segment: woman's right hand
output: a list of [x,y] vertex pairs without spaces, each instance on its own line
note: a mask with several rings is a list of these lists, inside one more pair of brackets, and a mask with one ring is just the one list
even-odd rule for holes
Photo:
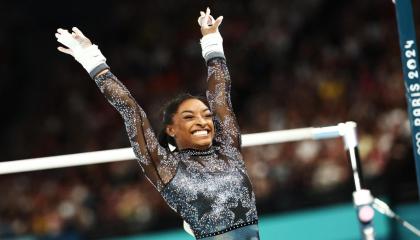
[[223,16],[219,16],[215,21],[214,19],[210,14],[210,8],[207,8],[205,13],[202,11],[200,11],[200,17],[198,18],[198,22],[201,28],[201,32],[204,38],[208,33],[209,34],[218,32],[218,29],[223,20]]

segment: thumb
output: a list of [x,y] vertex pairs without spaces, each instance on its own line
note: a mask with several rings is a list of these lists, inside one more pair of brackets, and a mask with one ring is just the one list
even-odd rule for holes
[[223,20],[223,16],[219,16],[215,21],[213,25],[214,25],[215,28],[218,28],[221,24]]
[[56,48],[61,52],[65,53],[66,54],[70,54],[68,55],[74,56],[73,53],[73,51],[69,49],[68,49],[60,46]]

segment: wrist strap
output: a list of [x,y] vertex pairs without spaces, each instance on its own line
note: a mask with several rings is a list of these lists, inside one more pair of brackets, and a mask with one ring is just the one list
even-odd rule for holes
[[219,32],[217,31],[218,32],[208,34],[202,37],[200,41],[201,46],[202,50],[202,55],[206,62],[211,59],[216,57],[220,57],[225,58],[223,47],[223,39]]
[[92,71],[96,70],[97,67],[102,64],[105,64],[106,60],[106,59],[102,54],[97,45],[92,45],[90,46],[74,52],[74,58],[85,68],[87,72],[91,75]]

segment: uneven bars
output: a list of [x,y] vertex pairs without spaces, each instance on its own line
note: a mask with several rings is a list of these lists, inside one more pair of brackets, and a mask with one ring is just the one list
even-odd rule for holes
[[[125,148],[107,150],[55,156],[19,160],[0,162],[0,175],[14,173],[59,168],[95,164],[136,159],[131,147]],[[314,127],[275,131],[260,133],[246,134],[242,135],[242,146],[245,147],[261,145],[278,143],[311,139],[314,140],[318,140],[338,137],[343,136],[343,124],[339,124],[335,126],[323,127]]]

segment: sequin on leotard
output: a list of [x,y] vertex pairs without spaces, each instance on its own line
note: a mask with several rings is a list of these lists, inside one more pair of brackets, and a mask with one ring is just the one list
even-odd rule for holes
[[[255,198],[240,151],[240,133],[230,100],[230,77],[224,58],[215,58],[208,61],[208,89],[206,93],[210,108],[214,115],[214,120],[216,131],[213,146],[204,151],[189,149],[172,152],[159,145],[155,135],[143,110],[136,102],[122,83],[110,72],[106,73],[95,78],[95,82],[108,100],[120,113],[124,120],[128,135],[135,154],[142,169],[147,177],[157,189],[171,208],[178,213],[190,226],[197,238],[206,238],[218,235],[222,235],[239,228],[257,223],[257,213],[255,203]],[[258,240],[258,229],[253,236]]]

